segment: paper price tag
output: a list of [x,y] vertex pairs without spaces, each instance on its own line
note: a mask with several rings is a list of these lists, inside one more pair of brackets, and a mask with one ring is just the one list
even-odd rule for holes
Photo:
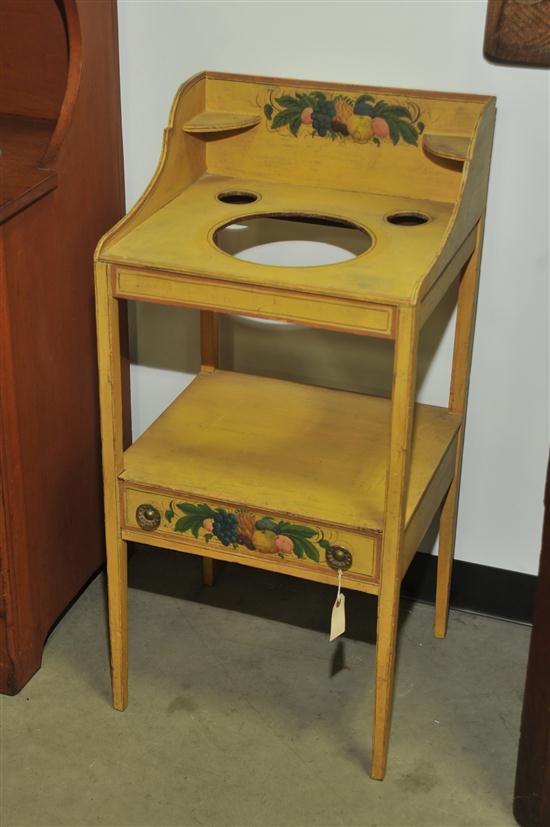
[[341,590],[341,585],[342,575],[340,569],[338,572],[338,590],[336,600],[332,609],[330,635],[329,641],[332,641],[344,633],[346,625],[345,614],[345,596]]

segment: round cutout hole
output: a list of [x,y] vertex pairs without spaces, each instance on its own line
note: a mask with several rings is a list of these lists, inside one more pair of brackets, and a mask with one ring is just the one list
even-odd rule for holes
[[250,192],[232,191],[228,191],[226,192],[219,193],[217,197],[221,202],[231,204],[245,204],[252,203],[258,200],[258,195]]
[[214,241],[221,250],[242,260],[263,265],[291,267],[308,267],[339,263],[356,257],[372,247],[373,239],[369,233],[351,222],[323,216],[313,216],[295,213],[281,213],[240,217],[218,229],[214,236]]
[[430,220],[428,216],[424,214],[415,212],[399,212],[387,216],[386,219],[389,223],[400,226],[416,226],[424,224]]

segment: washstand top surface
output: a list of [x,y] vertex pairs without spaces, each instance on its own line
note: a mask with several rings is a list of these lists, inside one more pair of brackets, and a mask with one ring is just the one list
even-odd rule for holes
[[[204,72],[184,83],[175,97],[157,171],[145,193],[130,213],[100,241],[96,256],[107,262],[242,284],[364,301],[410,304],[420,300],[473,231],[484,209],[495,108],[494,97],[365,87]],[[343,225],[360,230],[370,240],[363,251],[345,261],[313,266],[275,266],[239,259],[219,243],[221,230],[230,224],[261,216],[322,224],[329,229]]]

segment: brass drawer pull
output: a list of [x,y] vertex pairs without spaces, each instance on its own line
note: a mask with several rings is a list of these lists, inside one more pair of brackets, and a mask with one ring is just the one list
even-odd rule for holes
[[331,546],[326,552],[326,562],[332,569],[343,571],[348,570],[352,565],[353,560],[351,552],[340,546]]
[[154,531],[159,527],[161,518],[160,512],[152,504],[140,504],[136,510],[136,519],[139,526],[146,531]]

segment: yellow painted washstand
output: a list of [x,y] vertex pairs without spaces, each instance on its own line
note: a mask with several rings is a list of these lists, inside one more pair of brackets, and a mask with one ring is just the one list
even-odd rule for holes
[[[341,570],[346,587],[378,596],[375,692],[371,776],[381,780],[385,775],[393,690],[400,584],[424,534],[442,505],[435,616],[435,636],[445,637],[481,247],[495,109],[493,97],[352,86],[206,72],[189,79],[176,94],[156,174],[135,208],[99,242],[96,254],[97,320],[104,477],[113,704],[120,711],[127,706],[127,541],[203,555],[205,578],[211,582],[213,560],[225,560],[334,585]],[[218,322],[220,313],[251,316],[394,340],[392,399],[322,388],[218,369]],[[124,338],[125,304],[129,299],[200,309],[202,372],[138,440],[129,445]],[[321,266],[269,266],[231,256],[219,243],[226,227],[256,219],[300,222],[363,231],[364,252],[345,261]],[[414,403],[419,332],[451,285],[458,280],[458,307],[449,402],[446,409]]]

